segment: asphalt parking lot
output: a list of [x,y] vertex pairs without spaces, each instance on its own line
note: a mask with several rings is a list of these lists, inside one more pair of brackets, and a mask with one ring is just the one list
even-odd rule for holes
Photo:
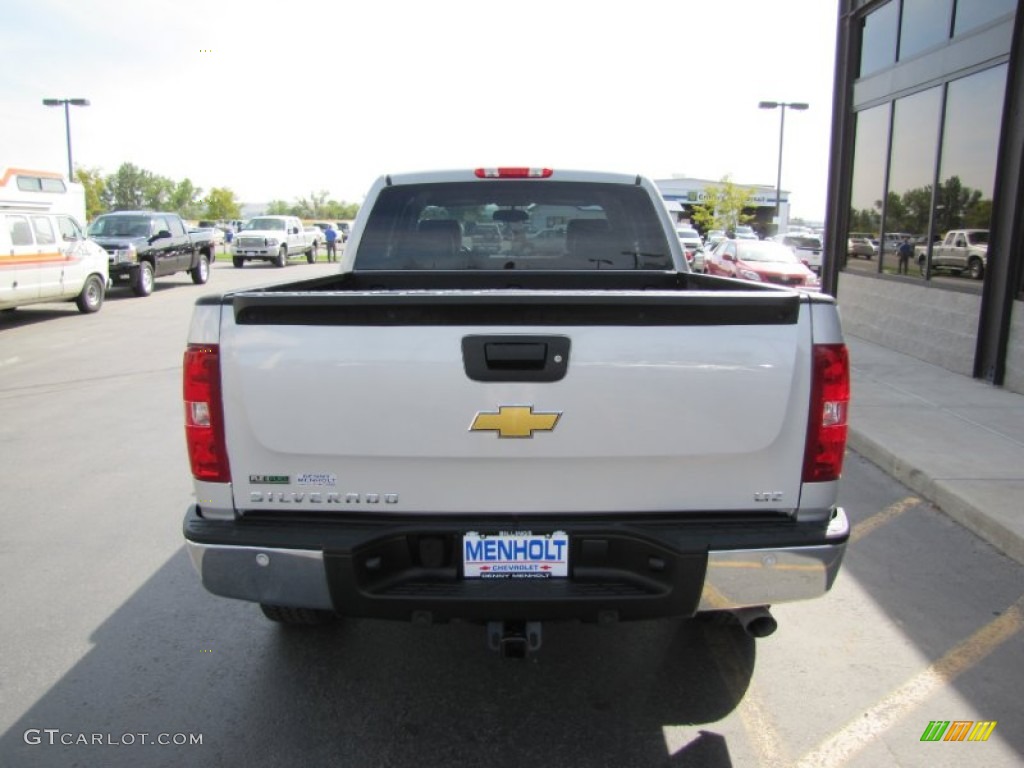
[[[324,765],[379,766],[525,765],[584,766],[1018,766],[1024,759],[1024,710],[1018,692],[1024,683],[1024,570],[854,452],[848,454],[840,498],[855,526],[844,567],[831,593],[821,600],[775,607],[779,630],[757,642],[735,627],[677,620],[602,626],[546,624],[542,651],[522,662],[503,660],[487,649],[482,628],[459,624],[423,627],[374,621],[349,621],[330,627],[298,632],[268,623],[254,606],[211,596],[202,589],[182,548],[181,519],[192,495],[182,433],[180,363],[192,304],[197,297],[231,287],[327,274],[335,264],[233,267],[219,261],[207,286],[193,286],[187,276],[160,279],[151,298],[116,291],[97,315],[80,316],[72,304],[31,307],[0,317],[0,436],[5,447],[0,574],[2,581],[0,766]],[[932,722],[996,723],[987,741],[921,741]]]

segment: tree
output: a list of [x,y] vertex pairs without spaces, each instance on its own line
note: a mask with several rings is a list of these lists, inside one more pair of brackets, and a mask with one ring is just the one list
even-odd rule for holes
[[89,220],[106,211],[106,207],[103,201],[106,185],[99,168],[87,169],[79,167],[76,171],[76,180],[83,185],[85,191],[86,219]]
[[103,199],[105,207],[109,210],[136,210],[144,207],[145,192],[150,174],[128,162],[124,162],[117,171],[106,179]]
[[206,199],[205,218],[212,220],[231,220],[241,218],[241,209],[233,191],[228,188],[215,188],[211,189]]
[[200,217],[203,209],[201,199],[202,189],[194,186],[188,177],[175,184],[171,192],[169,201],[170,209],[176,211],[185,219],[195,219]]
[[144,206],[148,209],[158,211],[166,211],[172,208],[170,201],[176,185],[169,178],[157,175],[145,170],[141,172],[145,175],[144,192]]
[[743,211],[751,207],[754,195],[752,190],[737,185],[730,181],[729,176],[724,176],[718,185],[711,185],[705,188],[705,200],[693,206],[693,221],[705,231],[713,229],[732,230],[738,225],[751,221],[756,217]]

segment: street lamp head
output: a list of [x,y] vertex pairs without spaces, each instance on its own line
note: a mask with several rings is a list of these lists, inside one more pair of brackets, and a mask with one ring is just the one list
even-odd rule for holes
[[44,98],[42,101],[43,105],[48,106],[61,106],[67,104],[78,106],[90,106],[90,100],[83,98],[55,99],[56,98]]

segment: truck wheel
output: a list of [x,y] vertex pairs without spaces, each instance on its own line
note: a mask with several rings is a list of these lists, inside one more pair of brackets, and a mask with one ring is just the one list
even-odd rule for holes
[[205,254],[201,254],[198,262],[194,268],[189,271],[194,284],[204,284],[208,281],[210,268],[209,260]]
[[232,259],[233,266],[236,268],[243,268],[245,261],[243,258],[235,256]]
[[286,246],[282,246],[276,258],[275,265],[280,268],[286,266],[287,260],[288,251]]
[[140,262],[132,283],[132,290],[135,295],[141,297],[149,296],[152,293],[154,285],[154,278],[153,267],[151,263],[147,261]]
[[290,625],[310,626],[327,624],[336,620],[336,615],[329,611],[313,609],[289,607],[264,604],[260,604],[261,609],[266,618],[279,623]]
[[93,313],[99,310],[103,303],[105,292],[105,287],[101,278],[97,275],[90,275],[86,280],[82,290],[76,299],[76,304],[80,312],[85,313]]
[[984,271],[984,267],[981,260],[977,257],[973,257],[969,260],[968,267],[968,274],[972,279],[979,280],[983,277]]

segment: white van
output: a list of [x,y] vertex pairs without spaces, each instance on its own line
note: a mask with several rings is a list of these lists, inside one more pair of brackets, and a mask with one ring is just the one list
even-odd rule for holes
[[88,238],[81,224],[85,216],[84,188],[79,183],[69,183],[58,173],[10,168],[0,172],[0,310],[10,310],[26,304],[74,300],[82,313],[93,313],[101,308],[109,281],[108,253]]

